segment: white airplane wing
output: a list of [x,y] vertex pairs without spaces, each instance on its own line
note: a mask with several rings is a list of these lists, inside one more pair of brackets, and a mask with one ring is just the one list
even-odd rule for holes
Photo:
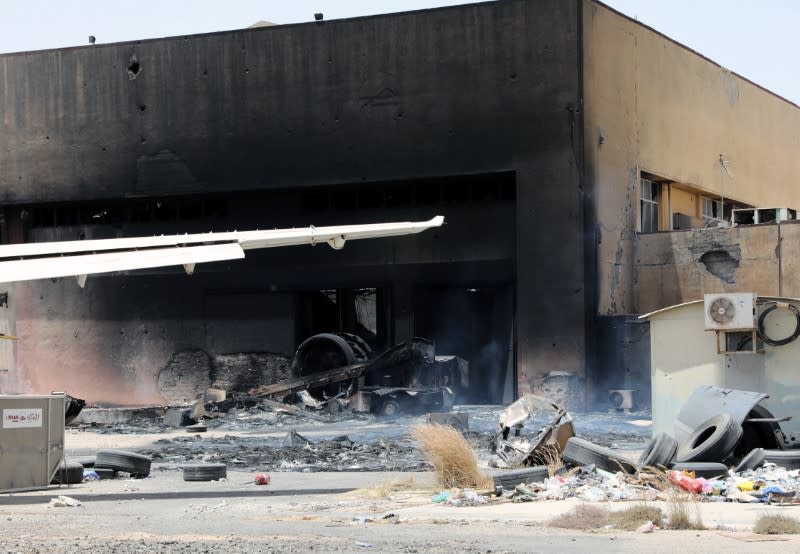
[[442,215],[428,221],[387,223],[257,231],[190,234],[147,237],[0,245],[0,283],[37,279],[75,276],[82,287],[88,274],[92,274],[171,266],[183,266],[188,273],[192,273],[196,264],[245,258],[244,250],[307,244],[326,243],[338,250],[350,240],[406,235],[419,233],[430,228],[441,226],[445,222]]

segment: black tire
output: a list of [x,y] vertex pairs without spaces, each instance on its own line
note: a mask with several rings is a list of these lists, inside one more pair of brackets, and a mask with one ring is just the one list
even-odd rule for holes
[[78,462],[64,460],[59,466],[50,484],[60,484],[60,485],[81,483],[83,480],[84,467]]
[[739,473],[748,470],[752,470],[762,466],[766,459],[766,454],[764,448],[755,448],[748,453],[739,463],[735,468],[733,472]]
[[493,475],[493,479],[495,488],[500,487],[511,490],[518,485],[534,482],[540,483],[550,476],[546,466],[534,466],[532,467],[499,472]]
[[202,433],[207,431],[207,426],[198,424],[197,424],[185,427],[185,431],[188,433]]
[[676,462],[724,462],[737,446],[743,435],[742,426],[734,420],[730,414],[722,413],[709,419],[694,430],[685,443],[678,448]]
[[206,481],[219,480],[227,477],[226,464],[205,464],[187,465],[183,466],[183,481]]
[[78,456],[72,457],[67,458],[67,462],[76,462],[81,464],[85,468],[93,468],[95,463],[95,456]]
[[152,459],[148,457],[132,452],[120,450],[101,450],[97,452],[95,467],[129,473],[132,477],[143,478],[149,476]]
[[665,433],[660,433],[652,438],[639,458],[636,466],[640,470],[647,467],[663,468],[667,468],[674,459],[678,448],[678,443],[674,438]]
[[788,470],[800,469],[800,450],[764,450],[766,463],[767,462],[773,463]]
[[594,465],[598,468],[614,473],[621,470],[630,473],[635,472],[635,463],[631,460],[608,449],[594,444],[578,437],[572,437],[568,439],[565,449],[562,454],[562,459],[575,465],[583,466]]
[[696,477],[710,479],[728,475],[728,470],[727,466],[721,463],[709,462],[686,462],[684,463],[678,462],[671,465],[673,470],[694,472]]
[[116,477],[116,471],[111,469],[99,468],[94,468],[94,470],[100,480],[112,479]]

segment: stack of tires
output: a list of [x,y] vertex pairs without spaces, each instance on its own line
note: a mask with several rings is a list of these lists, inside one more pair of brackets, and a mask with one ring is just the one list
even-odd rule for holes
[[743,427],[729,414],[723,413],[710,418],[697,427],[681,445],[667,433],[657,434],[647,445],[637,461],[631,460],[624,456],[575,436],[569,439],[563,453],[564,460],[570,464],[584,466],[593,464],[599,468],[611,472],[624,471],[631,473],[647,468],[684,470],[693,472],[699,477],[712,478],[726,475],[731,467],[737,472],[758,468],[768,461],[789,469],[800,469],[800,450],[781,450],[754,448],[745,451],[747,441],[742,441]]

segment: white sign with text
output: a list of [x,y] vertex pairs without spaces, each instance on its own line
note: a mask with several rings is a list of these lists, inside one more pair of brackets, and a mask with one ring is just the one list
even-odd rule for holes
[[21,408],[19,409],[4,409],[2,423],[3,428],[23,428],[42,427],[42,408]]

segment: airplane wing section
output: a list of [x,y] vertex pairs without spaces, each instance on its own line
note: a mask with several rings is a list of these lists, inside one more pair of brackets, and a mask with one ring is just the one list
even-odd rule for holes
[[146,237],[0,245],[0,283],[36,279],[75,276],[82,287],[88,274],[182,265],[191,274],[196,263],[239,259],[244,257],[244,250],[307,244],[312,245],[326,243],[336,249],[341,249],[348,240],[415,234],[444,223],[442,215],[428,221],[420,222],[405,222],[254,231],[192,234]]

